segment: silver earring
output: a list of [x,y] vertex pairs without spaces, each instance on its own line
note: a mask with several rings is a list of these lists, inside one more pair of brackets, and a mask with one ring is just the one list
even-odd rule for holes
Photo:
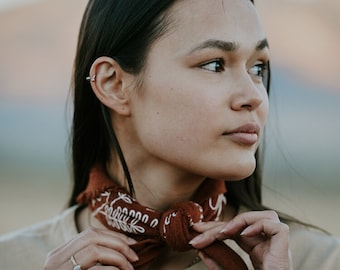
[[94,74],[91,78],[90,76],[86,77],[87,82],[88,81],[95,82],[96,80],[96,74]]

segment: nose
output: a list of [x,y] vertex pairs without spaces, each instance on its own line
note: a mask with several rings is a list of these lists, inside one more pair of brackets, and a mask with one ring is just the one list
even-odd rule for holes
[[239,111],[244,110],[252,111],[257,109],[264,101],[267,97],[267,93],[263,84],[261,83],[254,82],[252,78],[246,73],[245,75],[238,79],[233,90],[233,94],[231,102],[231,106],[233,110]]

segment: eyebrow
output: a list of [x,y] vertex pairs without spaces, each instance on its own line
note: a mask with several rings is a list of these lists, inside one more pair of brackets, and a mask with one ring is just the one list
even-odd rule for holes
[[257,44],[255,49],[257,50],[255,51],[259,51],[262,50],[266,48],[269,48],[268,40],[266,38],[264,39],[259,41]]
[[[222,40],[210,39],[208,40],[207,40],[190,50],[189,54],[199,50],[213,48],[219,49],[226,52],[231,52],[235,51],[239,48],[239,44],[235,42],[227,42]],[[263,39],[258,42],[255,47],[255,50],[258,51],[262,50],[268,47],[269,47],[267,39]]]
[[220,40],[212,39],[208,39],[210,40],[207,40],[190,50],[190,53],[192,53],[199,50],[211,48],[216,48],[224,51],[228,51],[228,52],[237,50],[238,46],[235,42],[228,42]]

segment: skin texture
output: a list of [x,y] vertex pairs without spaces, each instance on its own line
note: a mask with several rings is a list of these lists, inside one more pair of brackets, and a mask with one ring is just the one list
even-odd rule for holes
[[[265,38],[254,8],[250,2],[242,1],[235,3],[216,1],[197,4],[192,1],[182,1],[173,7],[173,21],[176,22],[168,34],[156,41],[152,47],[147,60],[147,67],[143,74],[141,88],[130,80],[125,83],[126,87],[119,94],[126,99],[125,110],[129,115],[118,114],[116,107],[121,110],[121,104],[116,106],[108,104],[113,110],[114,127],[126,158],[135,187],[137,199],[142,203],[160,209],[166,209],[172,202],[188,199],[204,178],[209,177],[214,179],[235,180],[243,179],[252,173],[257,163],[254,156],[266,120],[268,109],[268,101],[267,94],[260,77],[253,74],[259,64],[267,63],[269,57],[267,48],[260,51],[255,50],[258,43]],[[247,124],[254,124],[260,128],[256,142],[249,144],[235,142],[233,135],[222,135]],[[236,49],[231,52],[214,47],[191,50],[210,40],[217,40],[236,43]]]
[[[255,212],[243,213],[237,216],[227,223],[223,222],[212,222],[196,224],[193,227],[202,234],[193,239],[190,243],[196,248],[200,248],[210,244],[217,239],[220,240],[231,239],[235,240],[238,245],[249,254],[255,269],[291,269],[291,256],[289,250],[288,241],[280,241],[288,237],[289,229],[287,225],[280,222],[277,214],[273,211],[262,211],[260,212]],[[211,269],[222,269],[208,258],[201,257]]]
[[[110,109],[112,124],[118,138],[133,180],[137,199],[141,204],[160,210],[166,209],[175,202],[189,200],[197,188],[206,177],[220,180],[233,181],[243,179],[252,173],[256,165],[254,154],[259,144],[268,113],[268,98],[262,79],[264,68],[269,59],[269,53],[264,41],[265,37],[254,7],[248,0],[225,0],[221,1],[187,0],[177,2],[170,10],[172,24],[168,33],[157,40],[152,46],[148,55],[145,70],[137,77],[126,72],[110,57],[100,57],[93,63],[89,76],[96,75],[96,79],[90,83],[97,98]],[[193,228],[202,234],[191,242],[194,248],[204,247],[216,239],[233,239],[249,254],[256,269],[290,269],[288,238],[288,227],[280,222],[276,214],[270,211],[245,213],[233,218],[233,209],[228,205],[223,221],[197,224]],[[120,234],[101,229],[85,229],[89,227],[103,228],[93,217],[88,221],[88,210],[84,209],[77,217],[79,227],[82,232],[74,239],[50,253],[46,261],[45,269],[72,269],[71,255],[84,269],[105,269],[96,263],[112,266],[106,269],[132,269],[131,263],[138,258],[129,247],[134,241]],[[193,252],[177,254],[166,250],[164,255],[153,269],[184,269],[194,257]],[[108,173],[122,185],[126,186],[121,168],[117,171],[116,166],[108,164]],[[211,259],[201,257],[209,269],[220,269]]]

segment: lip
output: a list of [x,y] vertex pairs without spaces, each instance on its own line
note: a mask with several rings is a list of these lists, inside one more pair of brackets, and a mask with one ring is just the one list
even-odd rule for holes
[[246,145],[253,145],[258,142],[260,127],[258,124],[254,123],[248,123],[246,124],[241,126],[233,130],[225,132],[221,135],[226,136],[227,136],[231,138],[231,140],[239,144]]

